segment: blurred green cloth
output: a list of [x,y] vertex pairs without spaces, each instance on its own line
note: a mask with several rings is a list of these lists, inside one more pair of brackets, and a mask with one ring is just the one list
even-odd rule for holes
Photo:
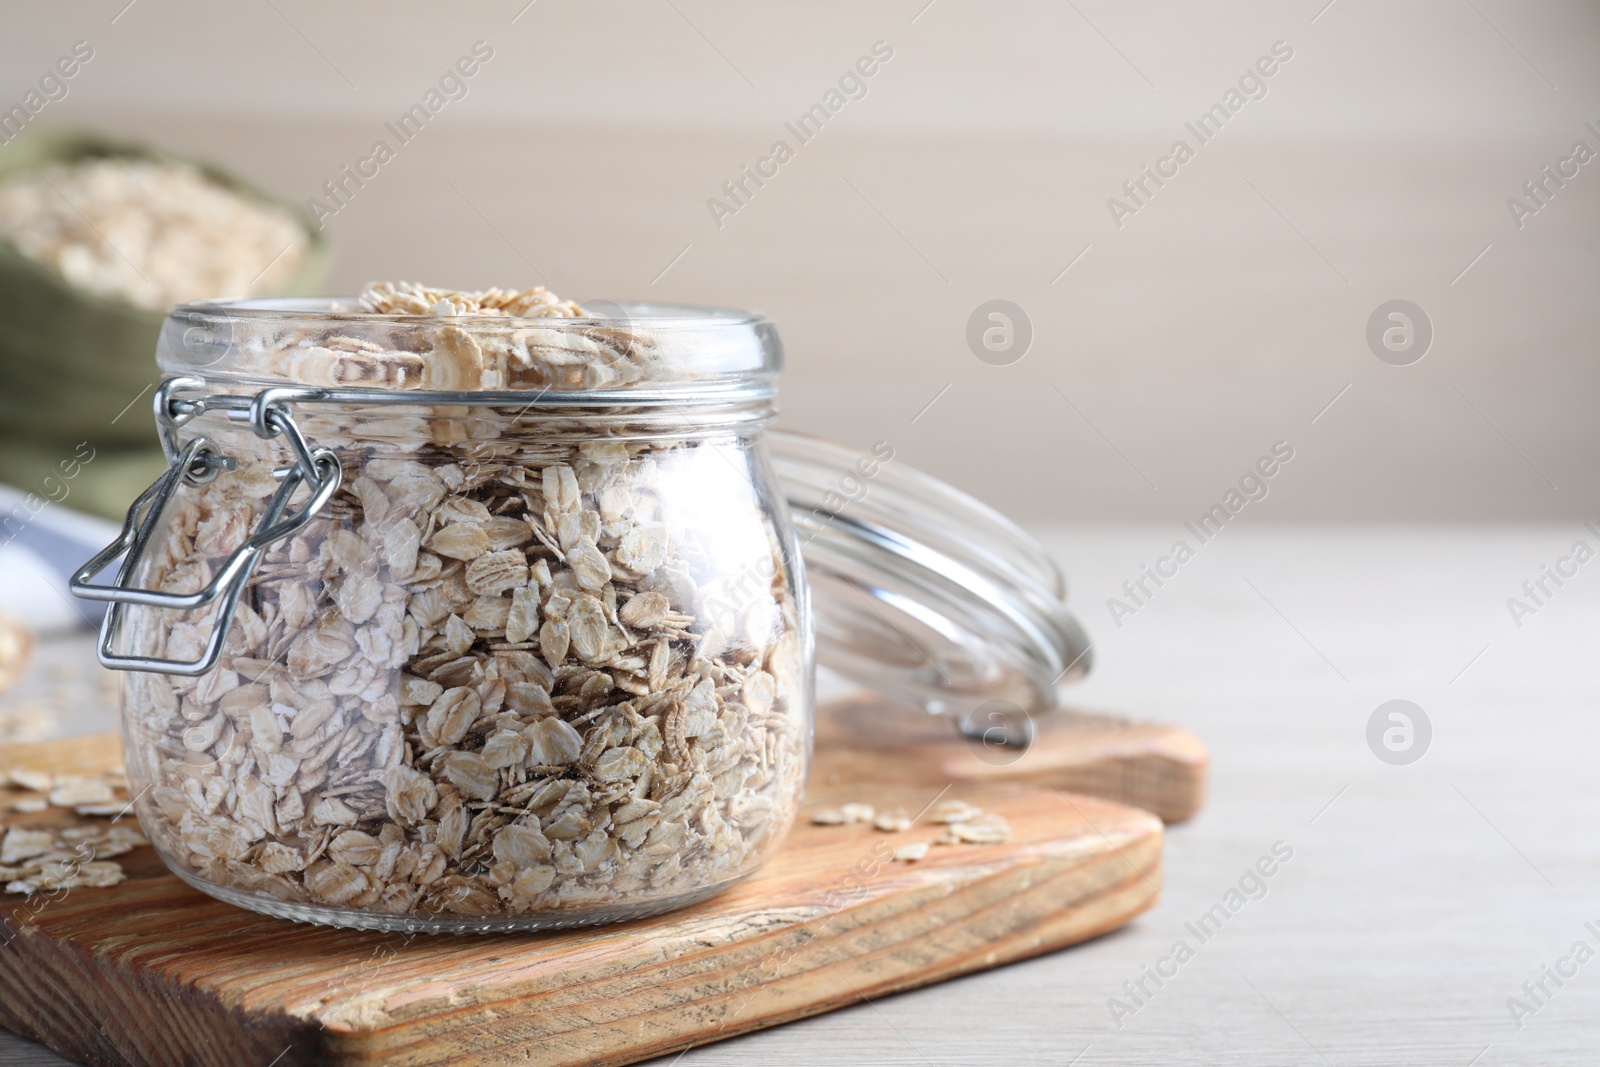
[[[165,457],[156,443],[147,407],[143,419],[151,440],[149,447],[90,446],[93,453],[79,452],[76,444],[62,446],[27,443],[0,438],[0,482],[70,508],[120,521],[139,492],[157,479],[166,468]],[[93,454],[87,463],[78,460],[84,454]]]

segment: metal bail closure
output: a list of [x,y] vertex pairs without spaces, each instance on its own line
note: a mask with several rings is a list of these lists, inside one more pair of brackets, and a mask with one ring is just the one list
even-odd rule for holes
[[[235,469],[237,461],[219,452],[204,436],[196,436],[174,456],[170,468],[133,503],[118,538],[81,567],[69,581],[72,593],[81,598],[112,603],[101,624],[98,659],[105,668],[192,676],[203,675],[218,664],[240,596],[267,549],[302,529],[326,504],[342,482],[342,467],[336,455],[327,449],[310,449],[285,408],[266,404],[259,406],[258,432],[264,437],[287,436],[296,457],[295,465],[274,471],[281,481],[250,538],[233,551],[204,590],[184,594],[132,587],[130,583],[171,501],[182,484],[199,485],[214,479],[220,469]],[[200,657],[194,661],[117,654],[113,649],[125,604],[190,611],[210,604],[218,601],[212,632]],[[126,552],[126,557],[112,585],[93,585],[90,581]],[[310,497],[298,511],[289,510],[290,500],[303,483],[310,487]]]

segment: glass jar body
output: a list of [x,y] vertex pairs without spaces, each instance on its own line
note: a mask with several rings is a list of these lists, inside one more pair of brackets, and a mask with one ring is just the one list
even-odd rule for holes
[[[138,672],[125,676],[124,727],[131,783],[144,829],[173,872],[202,890],[248,908],[296,919],[367,928],[442,931],[533,929],[618,920],[668,910],[712,894],[755,869],[783,839],[801,800],[811,737],[812,629],[794,536],[765,458],[761,414],[704,419],[615,410],[555,414],[535,408],[389,406],[378,411],[328,405],[296,411],[306,438],[340,457],[341,488],[307,526],[265,551],[244,589],[218,667],[196,678]],[[295,462],[289,448],[219,416],[203,415],[183,427],[182,436],[203,435],[238,467],[176,491],[133,578],[142,588],[200,589],[255,526],[279,484],[272,470]],[[126,639],[141,654],[193,660],[209,634],[204,616],[155,607],[130,614]]]

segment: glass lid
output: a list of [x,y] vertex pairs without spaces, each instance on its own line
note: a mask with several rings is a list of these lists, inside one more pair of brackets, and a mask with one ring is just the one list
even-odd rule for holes
[[1006,701],[1029,713],[1056,707],[1058,684],[1083,677],[1092,663],[1090,641],[1065,604],[1065,580],[1039,544],[1014,524],[981,502],[896,460],[887,441],[861,451],[792,432],[775,431],[769,435],[769,450],[798,532],[816,620],[818,662],[867,687],[940,713],[966,717],[990,701]]

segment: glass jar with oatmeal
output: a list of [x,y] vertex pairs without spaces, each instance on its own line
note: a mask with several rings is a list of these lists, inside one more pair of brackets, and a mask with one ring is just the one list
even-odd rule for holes
[[[879,470],[865,533],[841,506],[817,507],[797,533],[766,447],[782,347],[768,319],[739,311],[642,305],[581,308],[543,291],[466,293],[379,284],[353,301],[263,300],[182,305],[167,316],[155,412],[171,468],[133,507],[121,538],[79,571],[75,592],[112,603],[102,628],[101,662],[124,671],[124,744],[139,819],[170,869],[203,892],[267,914],[346,927],[439,932],[522,930],[623,920],[703,900],[752,871],[781,843],[801,800],[810,749],[814,645],[800,546],[815,544],[830,583],[903,611],[898,584],[931,584],[939,538],[918,542],[920,557],[883,533],[898,499],[934,504],[913,476]],[[876,683],[928,704],[1087,665],[1083,636],[1022,561],[975,564],[937,606],[988,605],[1003,632],[923,655],[942,685],[898,650],[878,649]],[[822,444],[788,437],[780,451],[808,507],[837,459]],[[1036,707],[1053,688],[1022,683],[1017,698]],[[125,552],[114,585],[89,580]],[[881,611],[876,637],[907,631]]]

